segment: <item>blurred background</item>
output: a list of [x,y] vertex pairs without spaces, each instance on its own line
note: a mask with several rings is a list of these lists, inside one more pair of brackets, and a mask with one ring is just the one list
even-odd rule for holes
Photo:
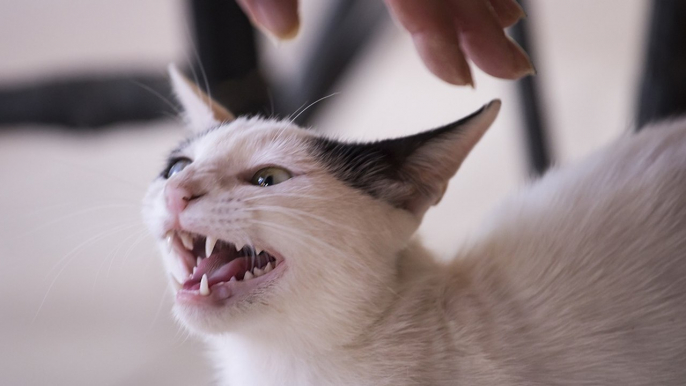
[[[569,163],[654,117],[674,112],[663,92],[678,82],[663,82],[670,69],[685,69],[684,56],[669,46],[674,27],[668,16],[685,16],[679,0],[529,0],[523,5],[529,17],[511,32],[530,52],[539,75],[516,82],[493,79],[475,69],[476,89],[450,86],[433,77],[421,63],[407,34],[394,25],[380,0],[301,0],[302,33],[296,40],[275,45],[251,28],[232,0],[171,1],[167,0],[25,0],[0,2],[0,260],[0,385],[211,385],[212,375],[201,344],[175,324],[170,315],[171,301],[154,243],[142,224],[139,205],[149,183],[161,169],[167,153],[184,135],[166,79],[166,65],[175,63],[236,112],[282,116],[298,115],[298,123],[346,138],[384,138],[417,132],[454,121],[495,98],[503,99],[502,114],[457,174],[441,204],[429,212],[419,233],[441,258],[450,258],[502,197],[532,180],[550,165]],[[303,112],[303,107],[327,97]]]

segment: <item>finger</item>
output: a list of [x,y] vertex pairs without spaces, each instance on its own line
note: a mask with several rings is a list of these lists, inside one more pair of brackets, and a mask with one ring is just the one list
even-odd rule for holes
[[385,0],[388,7],[397,20],[411,35],[415,46],[426,67],[436,76],[449,83],[459,85],[472,85],[473,83],[470,70],[460,47],[455,28],[443,1],[439,0],[422,0],[418,1],[396,0]]
[[236,0],[243,10],[250,18],[255,26],[261,29],[265,30],[281,39],[290,39],[297,35],[299,28],[298,5],[298,0]]
[[508,79],[515,79],[535,73],[527,54],[516,43],[506,36],[495,15],[485,0],[451,0],[451,11],[457,28],[459,32],[459,40],[464,53],[480,68],[485,72],[496,77]]
[[507,28],[513,25],[522,18],[526,16],[526,14],[516,0],[489,0],[491,7],[499,22],[500,28]]

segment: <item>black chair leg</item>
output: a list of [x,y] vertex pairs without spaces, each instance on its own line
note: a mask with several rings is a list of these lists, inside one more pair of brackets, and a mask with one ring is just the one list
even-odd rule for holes
[[[534,76],[528,76],[518,81],[517,86],[522,108],[528,152],[528,159],[531,171],[534,176],[540,176],[548,169],[551,163],[551,158],[545,124],[540,103],[539,82],[538,78]],[[519,21],[516,25],[511,28],[511,35],[530,56],[535,64],[535,53],[530,43],[527,20],[525,19]],[[520,0],[520,4],[526,9],[526,1]]]
[[201,88],[209,88],[212,97],[229,108],[235,115],[250,114],[266,114],[270,103],[266,84],[258,68],[257,52],[253,27],[243,12],[234,0],[190,0],[189,4],[194,31],[195,47],[199,60],[194,63],[196,78]]
[[643,80],[640,91],[637,121],[637,130],[648,123],[680,114],[686,114],[686,1],[680,0],[654,0],[645,60]]

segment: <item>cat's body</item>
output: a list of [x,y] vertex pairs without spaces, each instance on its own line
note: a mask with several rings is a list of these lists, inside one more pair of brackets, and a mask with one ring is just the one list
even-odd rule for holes
[[274,385],[522,385],[684,385],[686,375],[686,120],[671,125],[651,129],[620,141],[578,165],[549,173],[544,179],[503,204],[491,220],[492,224],[474,245],[448,263],[438,262],[418,245],[400,252],[396,296],[390,297],[381,316],[360,328],[359,334],[351,343],[315,354],[303,352],[302,347],[287,340],[262,339],[258,336],[208,340],[219,352],[215,362],[235,384]]
[[[439,130],[443,142],[414,137],[411,145],[396,142],[391,153],[377,149],[361,163],[358,148],[328,146],[283,122],[239,120],[198,137],[182,149],[192,161],[178,177],[168,171],[169,179],[152,185],[148,200],[148,218],[154,233],[161,236],[171,230],[194,232],[228,240],[247,238],[277,256],[274,271],[246,293],[211,282],[211,295],[203,295],[199,274],[191,277],[177,295],[176,314],[190,329],[202,333],[211,348],[222,385],[683,385],[686,379],[686,121],[665,124],[622,139],[576,166],[554,171],[501,205],[479,236],[450,263],[438,262],[411,237],[427,207],[437,202],[459,163],[448,161],[457,148],[465,155],[498,112],[491,105],[462,124],[463,130],[454,138]],[[260,165],[291,163],[293,181],[260,189],[241,185],[223,175],[251,167],[236,164],[257,157]],[[183,196],[181,210],[173,204],[177,185],[198,194]],[[379,165],[382,161],[399,167],[391,173]],[[174,257],[165,257],[168,267],[174,264]],[[216,160],[228,160],[220,169]],[[412,180],[409,188],[400,182]],[[212,146],[224,146],[229,153]]]

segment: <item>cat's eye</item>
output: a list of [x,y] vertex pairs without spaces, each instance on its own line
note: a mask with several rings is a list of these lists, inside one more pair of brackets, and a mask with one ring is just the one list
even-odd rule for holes
[[268,167],[257,171],[250,181],[251,184],[260,186],[265,187],[278,184],[290,179],[292,177],[291,173],[287,170],[282,168],[276,167]]
[[170,162],[170,165],[164,174],[164,177],[167,179],[171,177],[175,174],[180,172],[190,164],[193,162],[187,158],[180,158]]

